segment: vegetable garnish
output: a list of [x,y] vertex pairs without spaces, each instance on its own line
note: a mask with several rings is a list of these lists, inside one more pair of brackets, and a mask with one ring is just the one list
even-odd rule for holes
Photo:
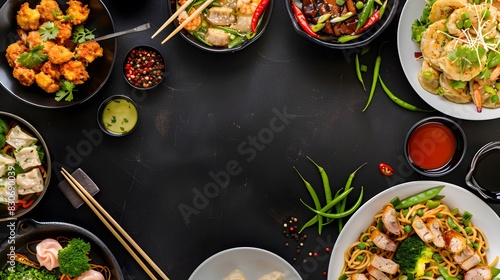
[[86,28],[82,25],[78,25],[74,27],[72,35],[72,41],[78,44],[80,44],[87,41],[95,39],[95,35],[92,33],[96,30],[90,30]]
[[44,53],[41,52],[44,48],[44,46],[42,45],[35,45],[29,52],[20,54],[20,55],[17,61],[18,62],[23,66],[24,66],[30,69],[44,62],[48,59],[48,55]]
[[444,187],[445,186],[437,186],[408,197],[400,201],[400,203],[396,205],[394,205],[395,209],[403,209],[426,201],[434,199],[440,192]]
[[59,29],[54,23],[49,21],[50,22],[45,22],[40,28],[39,30],[41,37],[42,40],[45,41],[52,39],[55,39],[59,33]]
[[253,14],[251,21],[251,31],[254,33],[256,33],[257,28],[259,19],[260,19],[267,6],[270,1],[271,0],[261,0],[258,5]]
[[58,258],[60,265],[60,269],[61,273],[71,277],[79,277],[82,273],[91,269],[89,262],[88,254],[90,251],[90,244],[78,238],[74,238],[68,241],[67,246],[62,249],[58,251]]
[[[338,190],[333,199],[332,196],[332,192],[328,176],[324,168],[308,157],[309,160],[315,165],[319,172],[322,179],[326,202],[325,206],[321,206],[319,198],[311,184],[305,180],[295,167],[294,168],[297,172],[306,186],[312,198],[315,207],[312,207],[307,204],[301,199],[301,202],[310,210],[316,214],[316,215],[303,225],[299,232],[300,233],[305,229],[317,223],[318,223],[318,232],[320,235],[323,226],[330,223],[336,219],[339,221],[339,231],[342,231],[342,218],[349,216],[357,210],[362,203],[363,195],[363,186],[356,202],[350,209],[345,210],[347,196],[353,191],[352,182],[356,173],[364,164],[359,167],[353,172],[350,175],[344,187]],[[327,222],[323,224],[323,217],[327,218]],[[334,207],[336,211],[332,211]]]
[[383,163],[379,163],[379,169],[382,174],[386,176],[391,176],[395,173],[394,172],[392,168],[392,167],[387,164]]
[[72,101],[73,99],[73,92],[79,91],[75,88],[75,84],[64,79],[60,82],[61,89],[56,92],[55,101],[60,101],[64,98],[65,101]]

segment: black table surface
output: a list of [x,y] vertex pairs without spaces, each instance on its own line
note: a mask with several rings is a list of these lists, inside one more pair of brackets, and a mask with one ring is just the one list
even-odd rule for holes
[[[410,112],[392,103],[379,86],[369,108],[362,113],[368,94],[356,79],[353,51],[333,50],[316,45],[300,36],[293,30],[282,0],[275,1],[272,17],[265,34],[247,48],[237,53],[217,54],[204,52],[177,36],[162,46],[160,42],[173,27],[169,27],[156,39],[150,39],[151,35],[168,17],[168,1],[121,1],[104,0],[114,20],[116,30],[124,30],[150,21],[151,30],[118,38],[116,61],[111,77],[99,93],[85,103],[65,109],[52,110],[37,108],[19,101],[2,88],[0,92],[0,109],[23,117],[37,128],[48,144],[53,162],[53,176],[48,190],[42,201],[26,217],[41,221],[59,221],[79,225],[93,232],[107,244],[121,265],[125,279],[146,279],[147,275],[86,205],[75,210],[56,184],[62,179],[59,172],[61,166],[71,171],[81,167],[101,189],[96,198],[171,279],[187,279],[198,265],[213,254],[229,248],[245,246],[262,248],[278,254],[293,265],[304,279],[325,279],[330,256],[321,251],[317,258],[307,254],[333,245],[339,233],[335,224],[328,225],[320,237],[314,227],[306,231],[308,237],[299,255],[294,246],[284,246],[289,239],[283,233],[283,224],[292,216],[299,218],[299,225],[311,217],[311,213],[301,204],[300,199],[310,202],[309,194],[294,170],[294,165],[321,192],[321,180],[316,169],[308,160],[307,155],[324,167],[335,190],[342,187],[350,173],[363,163],[367,163],[356,175],[353,186],[365,186],[365,201],[391,186],[415,180],[435,180],[420,175],[410,169],[404,158],[403,143],[409,128],[420,119],[441,113]],[[372,69],[379,46],[383,43],[380,73],[388,87],[401,98],[422,108],[429,108],[408,83],[400,63],[396,44],[399,13],[386,31],[372,43],[370,52],[362,56],[362,63]],[[167,77],[159,87],[147,92],[132,90],[122,76],[121,62],[129,49],[141,44],[152,45],[161,51],[166,61]],[[97,108],[102,101],[113,94],[126,94],[138,103],[140,119],[136,131],[125,137],[111,137],[100,132],[96,119]],[[460,166],[448,175],[435,179],[465,187],[464,178],[473,155],[485,143],[500,139],[500,120],[476,121],[455,120],[464,128],[468,143],[466,155]],[[391,164],[396,174],[390,177],[382,175],[377,167],[380,162]],[[366,83],[372,82],[369,70],[364,76]],[[499,204],[489,204],[496,212],[500,212]],[[0,225],[0,234],[6,235],[7,228]]]

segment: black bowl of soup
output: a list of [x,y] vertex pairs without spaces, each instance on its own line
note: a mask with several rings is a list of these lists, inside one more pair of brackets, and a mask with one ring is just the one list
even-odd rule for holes
[[[319,45],[330,48],[337,49],[349,49],[362,47],[367,45],[384,32],[394,18],[398,8],[399,0],[376,0],[373,6],[367,4],[369,0],[349,0],[333,1],[334,5],[324,0],[319,2],[320,4],[310,0],[285,0],[286,10],[291,20],[294,30],[300,35]],[[328,10],[324,9],[325,6],[331,7]],[[368,13],[363,12],[366,7]],[[363,14],[368,16],[360,16]]]
[[[224,2],[215,1],[206,8],[200,15],[196,17],[185,26],[180,33],[183,38],[193,45],[203,50],[216,53],[235,52],[243,49],[259,38],[264,32],[270,19],[272,12],[274,0],[237,0]],[[193,1],[194,5],[189,6],[185,11],[181,12],[174,22],[176,28],[192,13],[205,2]],[[186,1],[184,0],[171,0],[169,7],[170,16],[176,12],[179,7]],[[268,2],[262,9],[259,5],[262,1]]]

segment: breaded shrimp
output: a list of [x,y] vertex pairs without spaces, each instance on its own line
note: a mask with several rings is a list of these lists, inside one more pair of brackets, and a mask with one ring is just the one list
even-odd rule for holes
[[74,25],[82,24],[82,23],[86,21],[90,12],[88,5],[83,5],[80,1],[72,0],[71,0],[67,2],[67,3],[69,7],[66,11],[67,15],[70,16],[70,22]]
[[89,63],[93,62],[96,58],[104,56],[103,55],[103,50],[101,46],[96,42],[95,41],[91,41],[89,42],[85,42],[76,46],[75,51],[75,52],[77,59],[85,63]]
[[65,63],[69,61],[74,57],[74,53],[72,52],[67,48],[63,46],[59,45],[54,45],[48,52],[48,57],[49,61],[55,64],[61,64]]
[[29,69],[24,67],[15,67],[13,71],[13,75],[22,85],[27,86],[31,86],[35,81],[35,72],[33,69]]
[[60,86],[58,82],[49,75],[43,72],[40,72],[35,75],[35,79],[38,86],[48,93],[53,93],[59,90]]
[[39,4],[36,7],[36,8],[40,14],[42,22],[43,21],[55,21],[59,18],[58,17],[63,15],[63,13],[58,4],[55,0],[41,0]]
[[24,30],[27,31],[37,30],[39,26],[40,14],[37,9],[31,9],[28,2],[26,2],[22,4],[20,9],[17,13],[16,18],[18,26]]
[[69,62],[62,64],[60,70],[65,79],[76,84],[82,84],[87,80],[89,79],[89,75],[85,68],[85,66],[81,61],[73,60],[69,61]]
[[21,54],[28,51],[28,50],[24,43],[20,40],[18,40],[18,41],[9,45],[6,50],[6,57],[9,64],[12,68],[14,68],[19,65],[18,64],[17,60]]

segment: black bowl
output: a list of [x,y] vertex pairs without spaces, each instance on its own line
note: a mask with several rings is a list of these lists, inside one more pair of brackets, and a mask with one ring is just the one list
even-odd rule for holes
[[[447,117],[434,116],[432,117],[424,118],[412,126],[408,132],[404,144],[404,151],[405,157],[413,169],[424,176],[433,177],[437,177],[445,175],[454,170],[461,162],[466,153],[467,142],[465,134],[461,127],[457,123]],[[455,150],[449,161],[448,161],[443,165],[437,168],[427,169],[418,166],[409,153],[408,148],[411,136],[418,129],[425,125],[433,123],[443,125],[451,130],[455,141]],[[419,146],[418,154],[426,157],[432,157],[433,153],[432,152],[437,146],[442,138],[440,134],[434,143],[435,139],[426,141],[420,144]]]
[[[166,71],[166,65],[163,56],[159,50],[151,46],[144,45],[142,46],[137,46],[131,49],[127,54],[124,59],[122,67],[124,77],[128,84],[134,88],[138,90],[149,90],[157,87],[164,79]],[[130,63],[128,60],[131,56],[133,51],[144,51],[149,54],[153,54],[157,57],[154,59],[156,67],[155,71],[161,71],[161,73],[157,73],[160,75],[155,75],[159,80],[154,84],[150,86],[146,87],[139,85],[134,84],[128,79],[127,74],[127,70],[126,65]],[[150,70],[147,73],[148,77],[150,74]],[[161,69],[160,65],[163,65],[163,68]]]
[[468,173],[466,174],[465,181],[468,186],[483,197],[483,199],[497,203],[500,202],[500,191],[498,183],[496,171],[497,169],[500,150],[500,141],[494,141],[486,144],[477,151],[471,161]]
[[[205,51],[216,53],[231,53],[242,50],[258,39],[264,32],[270,20],[273,8],[274,0],[270,0],[262,16],[262,20],[260,25],[255,35],[251,39],[247,39],[241,44],[235,47],[231,48],[226,47],[210,46],[203,43],[199,40],[195,38],[192,34],[185,29],[183,29],[179,32],[182,37],[187,41],[193,45]],[[169,15],[172,15],[177,9],[177,4],[178,0],[170,0],[169,11]],[[179,26],[179,21],[176,19],[174,22],[175,27]]]
[[[17,98],[31,105],[44,108],[59,108],[71,106],[84,102],[92,97],[100,90],[107,80],[111,73],[115,58],[116,48],[116,39],[110,39],[98,42],[103,49],[103,57],[98,58],[86,68],[91,78],[83,84],[76,87],[78,91],[74,93],[74,97],[73,101],[56,101],[53,94],[48,94],[36,85],[28,87],[21,85],[18,80],[13,77],[12,72],[12,68],[8,65],[5,55],[6,49],[9,44],[16,42],[19,38],[16,31],[17,28],[16,17],[17,12],[23,3],[28,2],[31,8],[35,7],[39,0],[8,0],[0,9],[0,35],[2,38],[0,41],[0,82],[5,89]],[[114,32],[114,24],[110,14],[105,5],[99,0],[81,0],[82,3],[88,5],[90,9],[89,17],[85,23],[85,27],[91,30],[95,30],[94,34],[96,37],[112,33]],[[57,0],[62,10],[65,11],[67,6],[65,0]]]
[[[12,252],[28,256],[31,260],[36,261],[36,257],[29,252],[28,247],[32,252],[37,243],[46,238],[57,239],[63,237],[70,238],[80,238],[91,245],[91,249],[89,256],[91,263],[95,264],[104,265],[108,267],[111,273],[111,279],[116,280],[124,279],[119,265],[113,254],[108,248],[96,235],[85,229],[75,225],[59,222],[39,222],[29,219],[18,221],[15,229],[10,229],[10,234],[8,238],[0,247],[0,261],[2,270],[7,268],[13,264],[9,263]],[[14,240],[15,246],[12,245]]]
[[361,33],[361,37],[344,43],[338,42],[338,37],[331,35],[323,35],[318,38],[313,37],[304,31],[298,23],[293,11],[292,2],[293,1],[301,8],[302,5],[300,0],[286,0],[285,1],[286,10],[289,16],[295,31],[300,35],[312,41],[313,42],[322,46],[334,49],[348,49],[364,47],[370,43],[380,35],[387,28],[394,18],[398,10],[399,0],[388,0],[385,11],[381,19],[372,26],[372,27]]
[[[9,113],[0,111],[0,119],[7,123],[14,122],[18,124],[24,132],[28,133],[32,136],[38,139],[37,145],[41,146],[45,155],[42,161],[42,165],[46,171],[46,177],[44,183],[44,189],[39,193],[32,197],[33,202],[27,207],[19,207],[11,213],[6,209],[6,205],[1,204],[2,208],[0,212],[0,222],[3,222],[13,218],[19,218],[26,214],[34,208],[39,202],[42,198],[46,192],[50,182],[51,176],[52,167],[52,163],[50,155],[49,150],[41,134],[28,122],[22,118],[16,115]],[[6,176],[9,175],[7,172]],[[11,206],[10,202],[8,205]]]

